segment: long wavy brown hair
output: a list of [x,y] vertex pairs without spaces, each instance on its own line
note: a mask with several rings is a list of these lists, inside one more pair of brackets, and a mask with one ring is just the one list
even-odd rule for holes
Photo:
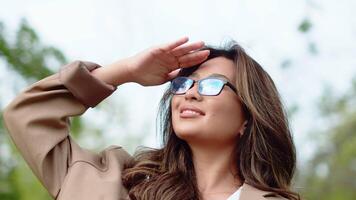
[[[223,48],[219,47],[206,46],[202,49],[210,49],[208,60],[220,56],[230,59],[235,63],[238,70],[236,75],[237,79],[236,86],[243,105],[245,115],[248,120],[247,126],[244,133],[236,143],[235,161],[237,165],[238,177],[248,184],[261,190],[268,191],[276,195],[295,200],[300,198],[298,194],[291,191],[290,187],[296,164],[295,149],[286,113],[281,102],[279,94],[273,81],[266,71],[238,45],[234,40]],[[177,137],[172,127],[171,103],[172,97],[168,87],[161,99],[157,119],[162,140],[162,148],[157,149],[149,148],[143,148],[137,151],[132,162],[125,165],[122,178],[124,186],[128,189],[129,197],[133,200],[197,200],[202,199],[198,189],[190,147],[185,141]],[[187,68],[182,69],[178,76],[188,76],[199,68],[200,64]]]

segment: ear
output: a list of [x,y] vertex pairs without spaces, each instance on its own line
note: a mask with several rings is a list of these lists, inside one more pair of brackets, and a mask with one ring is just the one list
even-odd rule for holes
[[247,126],[248,121],[246,120],[245,120],[241,127],[239,133],[241,137],[243,135],[245,130]]

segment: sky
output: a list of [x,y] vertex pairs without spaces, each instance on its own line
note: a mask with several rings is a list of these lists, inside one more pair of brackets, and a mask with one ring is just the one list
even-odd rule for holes
[[[95,62],[104,66],[117,60],[133,55],[153,45],[162,44],[187,35],[191,42],[203,40],[206,44],[221,45],[233,38],[242,45],[251,56],[261,64],[274,80],[286,106],[299,105],[299,110],[290,120],[300,160],[305,161],[311,156],[316,142],[309,139],[312,130],[325,126],[318,120],[317,103],[325,84],[331,85],[337,93],[341,94],[350,87],[350,81],[356,74],[356,15],[353,11],[356,6],[356,2],[347,0],[333,1],[287,0],[283,1],[271,0],[260,1],[256,0],[226,0],[214,1],[210,0],[180,1],[153,0],[149,1],[98,0],[55,0],[51,1],[39,0],[28,1],[22,0],[4,1],[0,0],[0,20],[4,22],[10,36],[17,28],[21,18],[25,18],[38,33],[43,43],[54,46],[62,50],[70,61],[83,60]],[[126,114],[118,118],[127,124],[119,129],[114,125],[108,125],[108,116],[93,109],[88,111],[83,118],[94,125],[107,127],[106,136],[108,143],[120,143],[117,132],[137,134],[144,132],[146,136],[143,145],[154,147],[158,146],[158,139],[155,135],[155,122],[158,103],[166,84],[152,87],[144,87],[134,83],[127,83],[119,87],[115,94],[108,98],[108,107],[103,108],[116,115],[120,115],[121,110],[114,108],[124,104],[122,112]],[[0,91],[4,106],[16,95],[10,93],[6,84],[1,84]],[[4,63],[0,63],[0,80],[15,80],[14,75],[7,69]],[[304,35],[298,31],[298,26],[307,17],[313,25],[310,31]],[[316,44],[318,54],[312,56],[308,51],[308,45],[311,41]],[[290,60],[290,66],[283,70],[280,65],[286,60]],[[25,84],[21,83],[16,87],[25,88]],[[89,138],[82,143],[91,143]],[[60,66],[53,66],[53,69],[58,70]]]

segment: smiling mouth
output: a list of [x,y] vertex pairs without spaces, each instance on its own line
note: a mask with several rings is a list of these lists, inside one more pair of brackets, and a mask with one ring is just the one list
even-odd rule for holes
[[180,113],[180,117],[183,118],[194,118],[202,116],[204,116],[200,113],[195,111],[189,110],[184,110]]

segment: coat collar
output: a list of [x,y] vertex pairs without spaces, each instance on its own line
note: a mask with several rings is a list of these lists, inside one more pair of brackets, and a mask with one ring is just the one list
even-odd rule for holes
[[238,200],[266,200],[266,197],[264,196],[271,194],[271,192],[260,190],[246,183],[245,182],[242,186],[240,195],[240,199]]

